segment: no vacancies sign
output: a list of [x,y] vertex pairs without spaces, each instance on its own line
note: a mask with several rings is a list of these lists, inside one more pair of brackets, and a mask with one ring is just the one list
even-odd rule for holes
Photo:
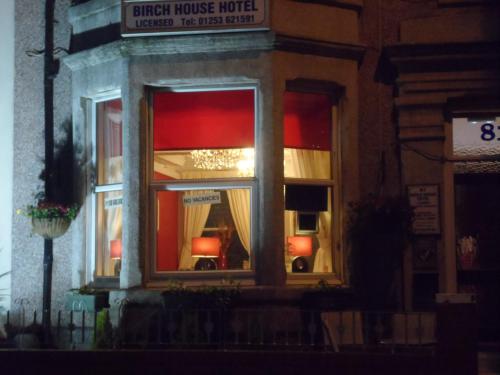
[[183,197],[183,206],[191,206],[207,204],[221,204],[221,199],[220,192],[212,192],[210,193],[204,193],[195,195],[191,195],[185,194]]
[[268,0],[173,0],[151,1],[134,1],[122,0],[122,36],[138,36],[148,34],[158,35],[165,34],[197,33],[210,32],[244,31],[249,29],[260,30],[268,28]]

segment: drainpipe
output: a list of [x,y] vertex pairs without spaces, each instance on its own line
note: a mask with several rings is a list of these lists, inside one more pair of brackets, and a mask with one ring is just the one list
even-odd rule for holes
[[[54,44],[54,14],[55,0],[46,0],[45,5],[45,37],[44,60],[44,104],[45,134],[45,197],[48,202],[53,201],[53,185],[54,133],[54,118],[53,97],[54,85],[53,81],[57,73],[57,66],[53,56]],[[46,348],[52,346],[51,331],[51,304],[52,282],[53,246],[53,239],[44,239],[43,278],[43,309],[42,313],[43,343]]]

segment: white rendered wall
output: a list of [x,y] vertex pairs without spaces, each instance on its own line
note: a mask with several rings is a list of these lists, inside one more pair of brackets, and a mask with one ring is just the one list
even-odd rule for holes
[[2,11],[0,14],[0,46],[2,54],[0,61],[0,171],[0,211],[0,296],[5,297],[0,297],[0,316],[2,308],[8,309],[10,305],[10,274],[1,278],[1,275],[10,271],[11,267],[11,232],[13,208],[12,206],[13,154],[13,111],[14,75],[14,0],[2,0]]

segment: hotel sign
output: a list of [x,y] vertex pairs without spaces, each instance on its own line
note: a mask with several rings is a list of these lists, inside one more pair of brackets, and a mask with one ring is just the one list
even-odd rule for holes
[[163,0],[152,1],[122,0],[122,36],[131,36],[217,32],[260,30],[269,29],[269,17],[268,0]]

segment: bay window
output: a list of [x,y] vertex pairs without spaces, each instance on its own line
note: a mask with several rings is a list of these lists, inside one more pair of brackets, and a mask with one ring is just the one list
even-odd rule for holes
[[152,249],[149,265],[153,278],[179,271],[177,275],[188,272],[243,271],[252,269],[253,216],[255,199],[254,162],[256,90],[251,86],[219,89],[151,89],[149,100],[151,110],[149,125],[148,150],[150,163],[149,184],[148,249]]

